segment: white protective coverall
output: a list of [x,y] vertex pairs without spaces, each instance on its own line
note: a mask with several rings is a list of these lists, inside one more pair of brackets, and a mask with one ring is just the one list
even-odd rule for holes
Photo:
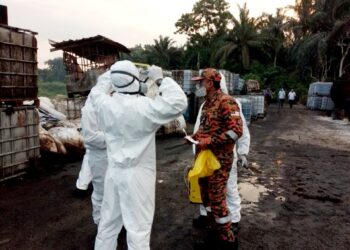
[[80,170],[78,178],[76,182],[76,187],[81,190],[87,190],[89,185],[92,180],[92,175],[90,167],[88,163],[89,153],[89,151],[86,147],[86,151],[82,162],[81,170]]
[[106,170],[108,165],[108,161],[106,147],[105,138],[104,133],[100,130],[95,110],[91,102],[91,98],[89,96],[82,110],[81,127],[82,125],[82,134],[85,146],[89,153],[88,160],[88,164],[90,168],[92,176],[93,193],[91,198],[93,211],[92,215],[95,224],[99,224],[100,218],[100,211],[103,198],[104,190],[104,182]]
[[[242,107],[240,102],[236,99],[238,105],[240,110],[240,115],[242,119],[243,125],[243,132],[242,136],[238,139],[234,148],[234,157],[232,166],[227,184],[227,205],[230,212],[231,219],[232,223],[236,223],[240,221],[241,217],[241,212],[240,214],[241,206],[241,201],[238,190],[237,177],[237,165],[238,155],[246,155],[249,153],[250,143],[250,133],[246,121],[242,112]],[[194,133],[196,133],[199,127],[200,123],[201,112],[204,105],[204,102],[200,108],[194,128]],[[206,216],[207,214],[205,207],[201,203],[200,208],[200,215]]]
[[[164,78],[159,89],[162,94],[153,99],[139,95],[121,94],[121,92],[134,92],[139,89],[138,72],[134,64],[129,61],[120,61],[111,66],[111,70],[100,76],[97,84],[92,90],[90,95],[97,110],[98,117],[101,122],[101,128],[105,134],[109,164],[106,174],[104,196],[101,211],[101,218],[95,243],[95,249],[102,250],[115,250],[117,246],[117,236],[124,224],[127,231],[128,250],[150,250],[149,242],[155,207],[156,160],[155,151],[155,134],[159,127],[175,119],[187,109],[187,98],[183,91],[172,78]],[[112,84],[113,88],[118,90],[113,96],[105,95],[107,88]],[[120,71],[125,72],[132,75],[120,73]],[[125,87],[120,87],[128,84],[132,83]]]

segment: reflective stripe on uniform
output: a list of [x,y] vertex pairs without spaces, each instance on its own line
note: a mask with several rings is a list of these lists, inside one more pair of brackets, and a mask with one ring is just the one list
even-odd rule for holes
[[215,218],[216,223],[221,224],[225,224],[231,222],[231,217],[229,214],[228,216],[219,218]]
[[225,133],[225,134],[229,136],[232,140],[236,141],[238,139],[238,135],[232,130],[230,130]]

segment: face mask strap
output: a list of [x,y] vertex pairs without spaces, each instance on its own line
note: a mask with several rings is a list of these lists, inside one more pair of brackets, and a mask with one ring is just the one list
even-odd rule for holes
[[[111,71],[112,74],[116,73],[117,74],[122,74],[127,75],[133,78],[131,82],[130,82],[125,85],[121,86],[116,86],[119,88],[124,88],[130,86],[136,79],[140,84],[140,80],[137,77],[132,74],[128,72],[124,71],[114,70],[116,71]],[[121,91],[120,93],[122,93]]]
[[146,79],[142,81],[140,79],[139,82],[146,83],[148,81],[149,77],[146,78]]
[[124,94],[128,94],[133,95],[142,94],[141,91],[141,85],[139,82],[139,90],[138,91],[130,92],[120,92],[118,93]]

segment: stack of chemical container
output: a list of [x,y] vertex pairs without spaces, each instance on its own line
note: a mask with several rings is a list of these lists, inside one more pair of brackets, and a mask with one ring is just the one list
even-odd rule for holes
[[172,73],[172,77],[183,89],[187,96],[188,100],[188,106],[186,111],[184,115],[185,119],[190,122],[194,123],[198,112],[198,106],[199,104],[197,99],[195,95],[196,87],[195,83],[191,80],[191,78],[199,75],[199,71],[189,70],[173,70]]
[[190,70],[175,70],[173,71],[172,72],[172,76],[175,81],[180,85],[187,94],[192,93],[195,91],[195,83],[192,81],[191,80],[192,77],[198,76],[198,71]]
[[252,118],[254,119],[261,118],[265,116],[265,98],[263,94],[261,93],[260,88],[260,84],[258,81],[254,80],[248,80],[245,82],[247,89],[247,95],[250,99],[252,103]]
[[332,82],[315,82],[311,84],[310,83],[308,94],[307,107],[312,110],[325,110],[323,111],[331,110],[334,108],[334,104],[330,96],[330,94],[331,88],[333,84]]
[[265,113],[265,99],[263,95],[249,95],[250,100],[251,98],[252,104],[252,118],[255,119],[259,118],[264,117]]
[[235,96],[235,97],[241,104],[242,112],[244,116],[248,126],[250,125],[251,121],[253,108],[252,105],[252,101],[249,97],[245,96]]
[[245,82],[243,79],[241,79],[239,74],[233,74],[233,87],[232,94],[240,94],[243,89]]
[[[1,18],[0,29],[0,181],[20,175],[26,172],[29,167],[36,165],[40,156],[39,127],[39,120],[35,105],[38,105],[37,92],[38,92],[37,81],[37,42],[35,36],[37,33],[27,30],[13,27],[7,25],[7,20]],[[7,15],[7,8],[0,5],[0,16]],[[24,105],[24,103],[31,103],[31,105]]]

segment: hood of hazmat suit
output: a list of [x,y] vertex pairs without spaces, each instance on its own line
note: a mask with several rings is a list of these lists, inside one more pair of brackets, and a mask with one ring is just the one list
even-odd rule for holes
[[[173,79],[164,77],[159,88],[161,94],[153,99],[144,96],[127,94],[128,91],[132,92],[138,89],[138,72],[134,64],[129,61],[118,61],[111,67],[111,71],[104,74],[99,77],[97,85],[92,89],[90,94],[94,105],[98,119],[101,123],[101,129],[105,135],[109,162],[105,180],[105,191],[101,211],[101,218],[95,243],[95,249],[116,250],[118,234],[124,224],[128,234],[128,249],[150,249],[149,244],[155,205],[156,159],[155,154],[155,134],[160,126],[168,123],[178,117],[187,109],[187,99],[185,93]],[[119,90],[112,96],[106,94],[109,85]]]
[[228,94],[227,84],[226,81],[224,74],[220,72],[221,77],[220,86],[221,89],[223,93]]
[[121,93],[138,94],[142,92],[142,88],[143,88],[139,79],[139,71],[135,65],[129,61],[119,61],[111,66],[110,75],[112,86],[113,89]]

